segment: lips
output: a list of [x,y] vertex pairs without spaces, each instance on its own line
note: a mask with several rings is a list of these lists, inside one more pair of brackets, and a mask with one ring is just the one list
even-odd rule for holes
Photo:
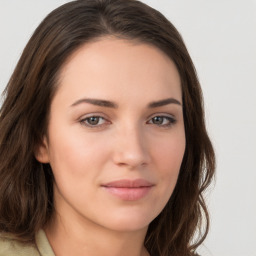
[[101,185],[102,188],[109,193],[117,197],[122,200],[129,201],[135,201],[144,198],[150,191],[153,188],[154,184],[148,181],[143,179],[138,179],[134,180],[122,179],[124,180],[120,180],[114,181]]

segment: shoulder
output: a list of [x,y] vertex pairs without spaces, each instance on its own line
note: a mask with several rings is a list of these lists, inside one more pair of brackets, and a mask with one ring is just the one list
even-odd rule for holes
[[35,245],[31,244],[32,245],[25,244],[16,240],[14,237],[8,234],[0,234],[0,256],[40,256],[40,255]]

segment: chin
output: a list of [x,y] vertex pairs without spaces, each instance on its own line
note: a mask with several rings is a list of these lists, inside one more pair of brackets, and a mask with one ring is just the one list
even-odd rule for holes
[[156,216],[147,215],[144,213],[132,213],[131,211],[127,211],[126,213],[120,215],[114,214],[107,219],[104,219],[104,221],[108,227],[110,229],[115,230],[120,232],[135,231],[144,229],[148,229],[147,228],[151,222]]

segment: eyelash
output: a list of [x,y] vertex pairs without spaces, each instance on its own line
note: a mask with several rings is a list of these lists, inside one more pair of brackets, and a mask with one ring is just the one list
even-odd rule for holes
[[78,121],[83,125],[90,128],[100,128],[108,124],[105,123],[101,124],[95,123],[97,124],[92,124],[88,123],[89,120],[94,118],[95,119],[104,121],[108,123],[109,123],[111,122],[107,121],[107,119],[101,116],[96,115],[92,115],[94,116],[90,116],[82,119],[83,120]]
[[[106,125],[112,123],[103,117],[98,115],[91,115],[93,116],[86,117],[79,121],[81,124],[85,126],[93,129],[98,128],[104,127]],[[155,125],[159,127],[166,128],[173,126],[176,122],[177,121],[174,117],[163,115],[154,115],[148,122],[147,120],[147,124]],[[158,118],[162,119],[162,123],[161,124],[153,123],[154,122],[153,120],[155,119]],[[96,121],[99,121],[95,124],[91,124],[87,122],[91,119],[96,119]],[[103,123],[99,124],[100,121],[103,122],[105,121],[107,123]],[[164,124],[163,124],[164,122],[168,122]]]
[[146,123],[148,123],[153,120],[153,119],[158,118],[162,119],[163,123],[165,121],[167,121],[167,124],[160,124],[152,123],[152,122],[149,124],[157,125],[158,127],[167,128],[173,126],[176,122],[177,121],[174,117],[163,115],[157,115],[153,117]]

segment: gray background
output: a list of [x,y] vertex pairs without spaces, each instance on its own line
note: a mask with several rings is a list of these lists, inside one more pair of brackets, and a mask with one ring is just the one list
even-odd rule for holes
[[[217,170],[216,183],[207,194],[211,216],[212,223],[209,235],[200,250],[203,256],[256,256],[256,139],[256,28],[256,0],[250,0],[164,0],[144,0],[144,2],[159,10],[168,17],[181,33],[195,63],[203,89],[205,100],[207,126],[217,154]],[[54,0],[0,0],[0,91],[4,90],[6,84],[27,41],[38,24],[51,10],[68,1]]]

